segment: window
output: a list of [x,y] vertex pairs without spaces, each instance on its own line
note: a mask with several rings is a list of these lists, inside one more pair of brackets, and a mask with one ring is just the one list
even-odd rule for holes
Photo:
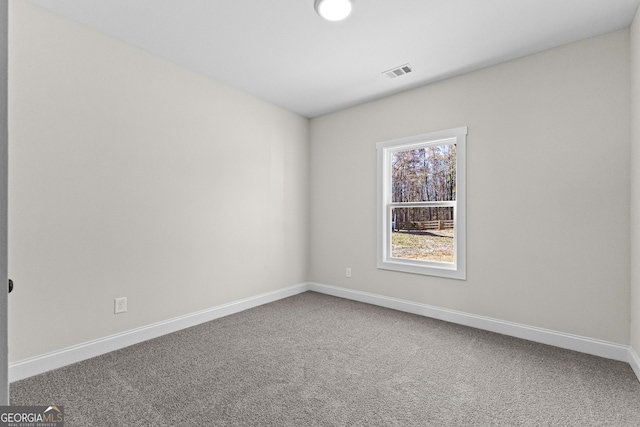
[[465,261],[465,153],[467,127],[453,129],[377,143],[378,170],[378,268],[466,280]]

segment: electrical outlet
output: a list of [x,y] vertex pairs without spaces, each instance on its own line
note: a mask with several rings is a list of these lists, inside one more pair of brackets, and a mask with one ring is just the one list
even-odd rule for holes
[[116,298],[114,301],[114,314],[123,313],[127,311],[127,300],[126,296],[121,298]]
[[346,271],[346,276],[347,278],[351,278],[352,277],[352,273],[351,268],[348,268],[347,266]]

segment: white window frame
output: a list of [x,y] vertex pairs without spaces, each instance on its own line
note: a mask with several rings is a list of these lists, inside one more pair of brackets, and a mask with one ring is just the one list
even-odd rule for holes
[[[466,144],[467,126],[451,129],[385,141],[378,142],[376,146],[378,163],[377,172],[377,192],[378,196],[377,211],[377,267],[381,269],[466,280],[466,178],[465,174],[466,166]],[[391,158],[393,153],[403,151],[447,144],[456,144],[456,201],[429,202],[392,203],[391,192],[392,185],[391,176]],[[393,208],[404,207],[438,207],[441,206],[454,206],[454,262],[450,263],[399,258],[391,257],[391,243],[392,231],[391,213]]]

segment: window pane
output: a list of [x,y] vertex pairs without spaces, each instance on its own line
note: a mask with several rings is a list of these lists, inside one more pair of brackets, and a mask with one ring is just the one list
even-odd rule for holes
[[420,207],[418,208],[393,208],[391,217],[392,221],[391,257],[397,258],[454,263],[454,216],[453,207]]
[[450,201],[456,200],[456,144],[446,144],[444,145],[430,146],[418,149],[396,152],[391,154],[392,202]]

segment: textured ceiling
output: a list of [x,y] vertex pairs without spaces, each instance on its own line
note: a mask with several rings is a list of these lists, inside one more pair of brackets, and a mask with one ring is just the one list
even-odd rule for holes
[[[324,21],[316,15],[312,0],[30,0],[34,3],[169,60],[307,117],[314,117],[360,103],[564,44],[626,27],[630,24],[640,0],[355,0],[354,14],[346,20],[338,23]],[[409,62],[416,71],[392,80],[382,72]]]

